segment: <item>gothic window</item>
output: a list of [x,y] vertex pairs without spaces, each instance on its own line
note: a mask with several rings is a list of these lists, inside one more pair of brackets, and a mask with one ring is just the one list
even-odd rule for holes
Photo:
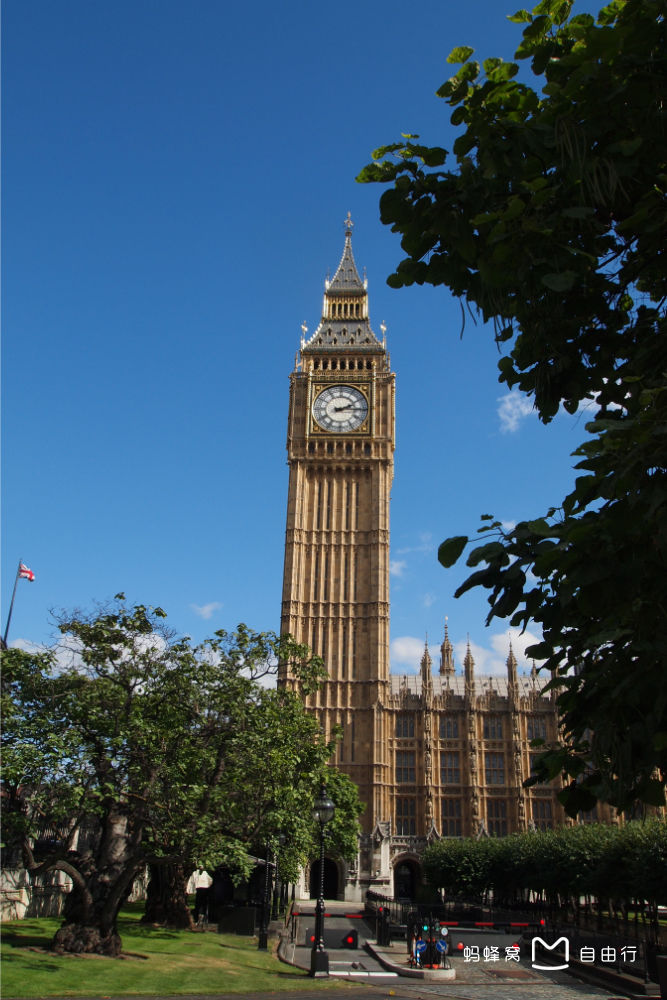
[[439,735],[441,739],[453,739],[458,738],[459,734],[458,719],[449,717],[441,717],[439,725]]
[[538,829],[548,829],[553,826],[552,807],[551,801],[545,800],[538,800],[533,802],[532,808],[532,812],[534,824]]
[[402,713],[396,716],[396,737],[401,738],[413,738],[415,735],[415,723],[413,714]]
[[489,785],[503,785],[505,782],[504,759],[504,754],[495,752],[485,752],[485,760],[486,782]]
[[416,833],[416,802],[414,798],[396,798],[396,831],[398,836],[414,836]]
[[442,800],[442,832],[443,836],[452,837],[458,837],[462,836],[462,815],[461,800],[453,798],[446,798]]
[[489,800],[487,803],[487,829],[490,834],[498,836],[506,836],[508,831],[507,824],[507,803],[503,800]]
[[483,728],[483,735],[485,739],[503,739],[503,721],[501,716],[493,715],[488,715],[484,717]]
[[415,751],[397,751],[395,764],[396,780],[396,784],[405,783],[415,783]]
[[[542,755],[543,757],[543,751],[538,751],[529,753],[530,776],[536,775],[537,762]],[[553,785],[553,782],[549,782],[549,784]]]
[[441,767],[441,785],[460,784],[461,780],[460,767],[460,757],[459,752],[446,751],[441,753],[440,757]]
[[546,720],[542,717],[529,717],[527,721],[527,737],[529,740],[536,739],[546,739]]

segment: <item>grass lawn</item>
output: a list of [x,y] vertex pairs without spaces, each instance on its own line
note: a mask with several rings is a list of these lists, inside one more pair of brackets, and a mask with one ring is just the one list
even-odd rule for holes
[[123,957],[113,959],[95,956],[56,955],[48,951],[51,939],[62,922],[61,918],[42,918],[4,923],[2,945],[2,994],[5,999],[59,996],[109,996],[127,994],[174,995],[191,993],[248,993],[266,990],[284,991],[314,988],[315,982],[305,973],[282,963],[270,952],[258,952],[256,939],[208,932],[174,931],[143,925],[139,922],[141,914],[130,909],[122,912],[118,925],[123,944]]

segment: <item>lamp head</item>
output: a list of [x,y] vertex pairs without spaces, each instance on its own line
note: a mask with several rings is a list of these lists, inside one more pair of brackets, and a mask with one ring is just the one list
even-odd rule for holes
[[322,783],[318,797],[313,804],[312,811],[313,818],[323,827],[330,822],[334,815],[335,811],[335,807],[333,802],[326,793],[326,786]]

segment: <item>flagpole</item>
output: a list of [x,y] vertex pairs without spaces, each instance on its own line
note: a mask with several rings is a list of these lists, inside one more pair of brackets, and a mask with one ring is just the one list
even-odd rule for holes
[[21,565],[21,560],[19,560],[13,590],[6,626],[3,639],[4,648],[7,648],[7,640],[10,623],[12,615],[16,591]]

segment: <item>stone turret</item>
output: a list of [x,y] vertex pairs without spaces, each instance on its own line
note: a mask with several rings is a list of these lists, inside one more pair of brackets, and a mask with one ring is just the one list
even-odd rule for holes
[[466,652],[464,660],[465,686],[465,695],[468,700],[474,700],[475,694],[474,661],[471,650],[470,641],[468,637]]
[[448,623],[446,618],[444,629],[444,639],[441,646],[440,675],[447,677],[453,676],[455,671],[453,651],[453,647],[450,641],[448,633]]
[[518,687],[517,660],[513,650],[512,644],[510,639],[509,651],[506,663],[508,682],[508,696],[511,706],[516,709],[518,697]]
[[431,701],[433,694],[432,665],[432,661],[428,647],[428,642],[426,641],[423,655],[421,661],[422,694],[425,701]]

